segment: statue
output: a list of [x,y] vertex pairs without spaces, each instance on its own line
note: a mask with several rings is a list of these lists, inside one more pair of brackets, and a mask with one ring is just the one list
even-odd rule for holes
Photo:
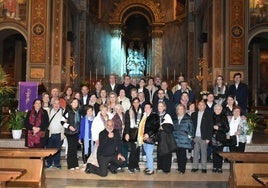
[[133,76],[144,76],[146,67],[146,60],[144,56],[145,48],[144,50],[143,45],[144,44],[140,43],[140,49],[134,49],[134,42],[130,42],[130,44],[128,50],[128,54],[126,66],[127,72],[128,75]]

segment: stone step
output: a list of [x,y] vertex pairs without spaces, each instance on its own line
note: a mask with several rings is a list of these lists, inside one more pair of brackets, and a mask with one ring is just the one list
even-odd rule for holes
[[[61,164],[63,168],[66,167],[67,167],[66,154],[65,148],[63,148],[61,154]],[[177,169],[178,167],[177,163],[176,154],[174,153],[173,152],[172,161],[171,169]],[[82,153],[80,149],[78,152],[79,165],[80,165],[81,168],[83,166]],[[145,169],[146,167],[146,162],[141,159],[143,159],[141,155],[139,165],[141,169]],[[189,158],[186,165],[186,169],[192,169],[192,162]],[[212,161],[208,161],[207,165],[207,169],[212,171],[213,165]],[[225,169],[230,169],[230,163],[226,162],[224,162],[222,168]],[[156,170],[157,166],[156,151],[155,153],[154,151],[154,167]],[[201,164],[199,165],[200,167],[198,168],[201,168]]]

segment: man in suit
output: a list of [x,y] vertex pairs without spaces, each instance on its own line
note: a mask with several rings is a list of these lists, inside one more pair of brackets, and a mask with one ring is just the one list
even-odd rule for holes
[[[129,75],[125,75],[124,77],[124,81],[120,86],[119,84],[118,92],[119,92],[122,88],[123,90],[124,88],[125,92],[127,98],[131,99],[131,89],[136,87],[132,85],[131,82],[131,77]],[[116,93],[118,94],[120,93],[118,93]]]
[[173,99],[173,101],[175,105],[179,104],[179,101],[180,103],[182,93],[184,93],[184,92],[188,93],[189,98],[189,102],[191,103],[195,103],[195,96],[193,92],[188,88],[188,83],[186,81],[182,81],[181,84],[181,89],[176,91],[174,94]]
[[118,87],[119,86],[116,82],[116,76],[115,74],[111,74],[109,77],[109,82],[108,84],[104,86],[104,88],[106,91],[109,96],[110,91],[111,92],[114,92],[118,94],[119,94]]
[[248,86],[244,83],[241,82],[241,77],[242,77],[241,73],[235,73],[233,77],[234,81],[234,84],[229,86],[228,95],[226,96],[230,95],[234,96],[236,101],[241,108],[242,110],[242,115],[244,115],[246,114],[246,110],[248,101]]
[[194,112],[191,116],[193,122],[194,130],[194,140],[193,140],[195,144],[194,147],[194,155],[193,159],[192,172],[197,172],[198,170],[198,165],[200,150],[201,152],[202,173],[207,173],[207,147],[209,142],[211,141],[213,128],[213,119],[212,114],[211,114],[207,111],[205,111],[206,107],[206,104],[203,100],[198,103],[198,111]]
[[89,104],[90,97],[89,93],[89,89],[88,86],[85,85],[81,87],[81,106],[82,104],[81,111],[81,115],[84,117],[86,113],[85,111],[85,107]]

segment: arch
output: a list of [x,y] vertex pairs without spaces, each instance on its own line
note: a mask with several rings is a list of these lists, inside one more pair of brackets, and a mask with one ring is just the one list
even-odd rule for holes
[[24,27],[19,24],[12,22],[3,22],[5,23],[0,23],[0,31],[7,29],[11,29],[16,31],[23,35],[24,38],[27,44],[27,32],[25,28],[26,27]]
[[262,26],[256,27],[249,31],[248,38],[248,45],[249,45],[253,38],[259,34],[263,33],[268,32],[268,25],[264,25]]
[[130,16],[129,14],[135,10],[137,12],[143,15],[151,24],[156,23],[163,23],[163,16],[160,9],[160,4],[152,1],[136,0],[131,0],[125,1],[127,0],[121,0],[120,3],[115,3],[115,7],[109,21],[110,25],[119,25],[125,21]]

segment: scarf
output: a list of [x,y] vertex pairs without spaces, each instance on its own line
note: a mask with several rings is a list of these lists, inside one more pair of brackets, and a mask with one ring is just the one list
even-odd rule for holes
[[85,121],[85,125],[84,140],[84,154],[87,155],[88,155],[89,141],[90,140],[89,137],[89,130],[90,132],[89,127],[90,126],[92,125],[93,118],[91,117],[86,116]]
[[143,109],[139,108],[137,113],[133,107],[132,106],[129,110],[130,120],[130,128],[137,128],[141,119],[142,114],[142,110]]
[[143,140],[144,133],[145,123],[147,118],[147,114],[146,116],[145,112],[140,122],[138,132],[138,136],[137,140],[138,142],[138,146],[140,146],[144,143]]
[[43,112],[42,107],[37,113],[33,107],[30,113],[29,119],[29,123],[33,126],[40,127],[42,118],[42,116]]

